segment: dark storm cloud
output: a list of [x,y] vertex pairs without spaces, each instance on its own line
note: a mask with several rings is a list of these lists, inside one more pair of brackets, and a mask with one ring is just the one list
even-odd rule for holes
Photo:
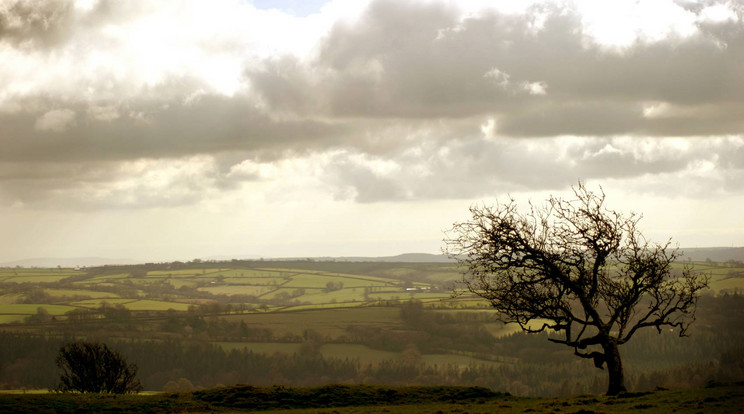
[[248,72],[248,78],[276,110],[299,108],[306,113],[312,109],[335,116],[350,117],[389,117],[394,118],[463,117],[509,106],[519,106],[530,97],[520,83],[528,79],[508,73],[509,80],[488,74],[500,68],[489,50],[500,47],[498,42],[491,42],[499,33],[524,30],[524,22],[503,18],[499,21],[475,22],[467,30],[470,36],[465,36],[455,28],[459,25],[457,12],[435,4],[378,1],[373,3],[359,22],[353,25],[338,24],[323,42],[317,60],[308,67],[290,59],[272,62],[260,70]]
[[[131,102],[116,107],[111,119],[100,120],[90,115],[89,108],[82,105],[72,105],[55,110],[4,114],[0,113],[0,144],[3,148],[0,159],[7,161],[56,161],[121,160],[144,157],[176,157],[194,154],[228,151],[256,151],[298,147],[328,146],[337,143],[347,127],[333,123],[313,120],[277,120],[258,110],[248,100],[215,96],[205,96],[186,104],[178,102]],[[48,118],[48,113],[70,114],[69,122],[58,125],[52,123],[43,129],[40,121]],[[49,102],[45,108],[55,108]]]
[[633,127],[643,115],[640,107],[607,101],[601,102],[581,102],[577,103],[565,102],[560,105],[549,103],[533,106],[519,113],[506,116],[500,120],[498,127],[499,132],[508,136],[542,137],[547,136],[574,135],[607,136],[631,132],[638,127]]

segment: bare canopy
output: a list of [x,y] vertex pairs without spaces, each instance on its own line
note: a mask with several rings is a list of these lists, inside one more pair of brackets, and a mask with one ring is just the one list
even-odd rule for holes
[[531,204],[526,213],[520,213],[514,200],[492,207],[483,206],[471,207],[472,219],[452,226],[445,251],[464,267],[463,285],[471,292],[489,301],[505,322],[517,323],[525,332],[553,331],[548,340],[573,347],[576,356],[593,359],[598,369],[607,364],[609,378],[608,395],[626,392],[619,346],[629,341],[640,328],[655,327],[660,333],[663,327],[674,328],[683,337],[693,319],[699,292],[707,286],[708,278],[687,268],[673,269],[672,263],[680,256],[676,249],[669,249],[670,241],[663,245],[648,243],[637,227],[641,216],[633,213],[627,215],[605,208],[605,192],[594,193],[580,183],[573,189],[575,198],[567,200],[551,196],[543,207]]

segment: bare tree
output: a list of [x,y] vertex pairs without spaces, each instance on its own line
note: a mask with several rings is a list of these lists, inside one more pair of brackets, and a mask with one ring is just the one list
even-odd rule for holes
[[124,394],[131,393],[136,393],[142,390],[141,384],[136,378],[137,366],[133,364],[127,364],[126,360],[117,352],[112,350],[105,344],[94,342],[73,342],[65,345],[61,348],[55,362],[62,372],[57,390],[61,392],[104,393]]
[[693,321],[698,295],[707,286],[708,278],[693,271],[687,266],[674,270],[671,265],[679,255],[676,249],[669,249],[670,241],[663,245],[648,243],[636,227],[642,216],[635,214],[626,216],[605,208],[605,192],[591,193],[581,182],[573,188],[575,198],[567,200],[550,196],[545,206],[537,207],[531,203],[525,214],[520,213],[514,200],[492,207],[471,207],[472,220],[454,225],[448,236],[445,252],[464,267],[463,281],[467,290],[489,301],[506,323],[517,323],[525,333],[548,332],[550,341],[573,347],[576,356],[591,359],[600,370],[606,364],[609,377],[608,396],[626,391],[619,346],[629,341],[639,329],[648,327],[676,329],[680,336],[685,336],[689,325]]

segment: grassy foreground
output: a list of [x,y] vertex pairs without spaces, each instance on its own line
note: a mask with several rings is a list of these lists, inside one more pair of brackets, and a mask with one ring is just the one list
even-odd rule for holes
[[260,410],[264,413],[431,413],[443,414],[490,413],[624,413],[630,412],[657,413],[740,413],[744,404],[744,384],[739,384],[700,389],[678,390],[665,390],[643,393],[631,393],[615,397],[591,396],[552,399],[515,397],[478,387],[391,387],[360,385],[331,385],[320,387],[258,387],[239,385],[186,393],[164,393],[153,395],[128,395],[124,396],[65,394],[0,394],[0,412],[29,413],[114,413],[139,412],[162,413],[185,412],[213,412],[236,413]]

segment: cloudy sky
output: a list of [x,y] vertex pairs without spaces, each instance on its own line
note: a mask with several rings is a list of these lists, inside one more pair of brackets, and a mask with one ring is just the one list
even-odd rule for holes
[[215,256],[308,256],[389,255],[407,252],[439,253],[446,228],[466,218],[468,206],[514,197],[521,202],[565,194],[580,178],[593,188],[604,187],[610,208],[643,213],[642,229],[652,241],[672,238],[684,247],[744,246],[744,4],[741,0],[403,1],[78,0],[5,1],[0,7],[0,262],[33,257],[97,256],[143,260],[185,260]]

